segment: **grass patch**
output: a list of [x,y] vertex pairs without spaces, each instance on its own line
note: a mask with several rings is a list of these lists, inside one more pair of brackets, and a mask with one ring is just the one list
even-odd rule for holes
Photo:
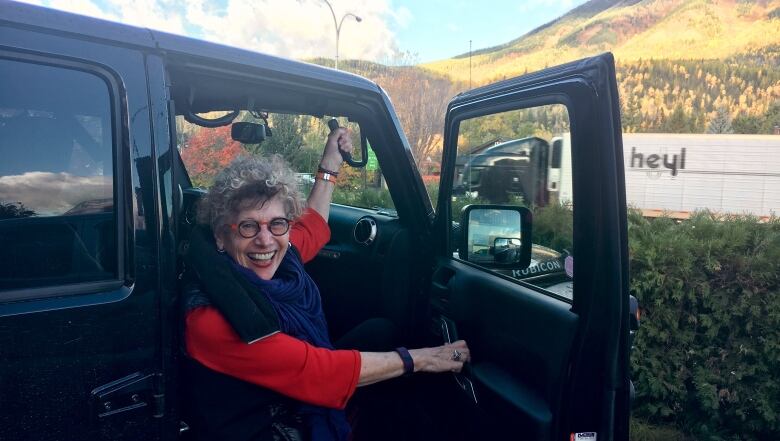
[[683,432],[672,426],[663,426],[653,425],[633,417],[630,422],[630,441],[693,441],[693,439],[685,435]]

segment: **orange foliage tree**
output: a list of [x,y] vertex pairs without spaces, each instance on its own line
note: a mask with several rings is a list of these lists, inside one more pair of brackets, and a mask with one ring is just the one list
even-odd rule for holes
[[212,129],[202,128],[195,133],[185,144],[181,151],[181,156],[187,170],[195,186],[206,187],[211,185],[216,175],[242,153],[246,153],[239,142],[233,140],[230,134],[231,126],[226,126]]
[[443,126],[447,105],[455,91],[453,84],[445,77],[440,77],[426,72],[418,68],[404,67],[373,78],[381,87],[385,89],[393,101],[397,114],[410,145],[416,162],[419,168],[430,157],[433,160],[440,158]]

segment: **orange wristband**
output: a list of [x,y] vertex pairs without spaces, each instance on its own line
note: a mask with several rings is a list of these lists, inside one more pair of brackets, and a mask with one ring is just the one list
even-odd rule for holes
[[335,186],[336,180],[336,176],[330,173],[326,173],[321,171],[316,174],[316,179],[318,179],[330,182],[334,184]]

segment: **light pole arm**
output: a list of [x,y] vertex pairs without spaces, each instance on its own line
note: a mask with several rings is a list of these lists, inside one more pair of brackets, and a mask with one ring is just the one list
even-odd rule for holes
[[[359,23],[362,19],[356,15],[352,13],[346,13],[341,19],[338,25],[337,26],[337,33],[339,33],[342,25],[344,21],[348,16],[353,16]],[[334,24],[335,22],[335,15],[334,17]]]
[[335,12],[329,0],[322,0],[328,7],[331,13],[333,20],[336,33],[336,52],[334,68],[338,71],[339,52],[339,48],[340,30],[342,26],[344,21],[348,16],[352,16],[357,22],[361,22],[362,20],[360,17],[352,13],[347,13],[342,16],[340,21],[337,20]]
[[[323,0],[323,1],[328,7],[332,15],[332,17],[337,34],[338,35],[340,29],[340,25],[337,23],[337,19],[334,10],[332,6],[328,0]],[[343,19],[342,17],[342,21],[343,23]]]

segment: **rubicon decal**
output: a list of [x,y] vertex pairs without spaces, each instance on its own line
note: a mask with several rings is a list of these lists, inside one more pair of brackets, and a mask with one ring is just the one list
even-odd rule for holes
[[538,275],[555,272],[559,272],[563,270],[564,266],[559,259],[558,259],[541,262],[522,270],[512,270],[512,277],[519,278],[523,278],[532,275]]

